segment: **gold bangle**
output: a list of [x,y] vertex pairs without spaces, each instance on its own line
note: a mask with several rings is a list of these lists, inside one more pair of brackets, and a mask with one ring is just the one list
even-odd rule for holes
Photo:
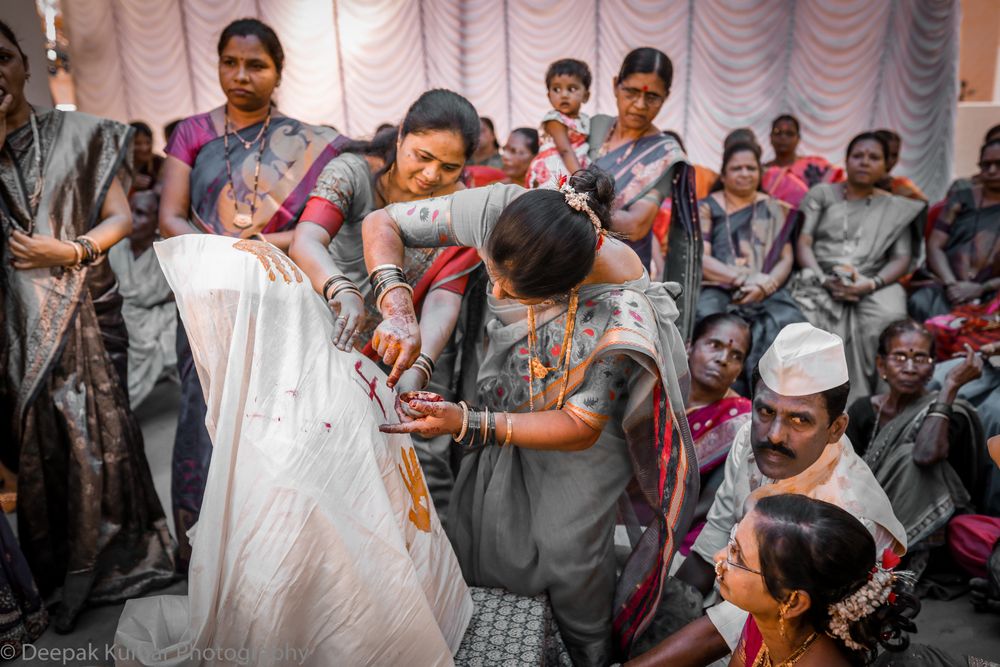
[[501,448],[507,447],[510,443],[512,438],[512,419],[509,413],[504,413],[505,416],[506,428],[505,438]]
[[63,241],[69,244],[73,248],[74,254],[74,261],[72,265],[73,268],[77,268],[81,265],[83,257],[83,249],[80,243],[73,241]]
[[386,296],[392,291],[398,288],[406,289],[409,292],[412,303],[413,289],[408,283],[402,282],[388,286],[379,296],[376,303],[376,309],[381,313],[382,304]]
[[460,401],[459,404],[463,409],[463,423],[462,428],[458,436],[453,436],[453,439],[457,442],[461,442],[464,438],[468,429],[469,421],[469,405],[464,401]]

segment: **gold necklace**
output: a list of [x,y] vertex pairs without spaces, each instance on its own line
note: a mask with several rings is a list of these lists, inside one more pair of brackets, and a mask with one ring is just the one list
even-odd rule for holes
[[[256,138],[249,143],[240,136],[234,127],[231,131],[228,110],[228,106],[224,106],[224,153],[227,177],[234,203],[234,213],[233,222],[234,226],[241,230],[246,230],[253,226],[253,218],[257,209],[259,177],[263,153],[266,145],[266,133],[271,121],[271,109],[270,106],[266,118]],[[252,195],[249,213],[241,212],[239,208],[235,186],[233,178],[229,147],[229,137],[232,132],[248,151],[256,141],[260,141],[256,157]]]
[[537,333],[535,319],[534,306],[528,306],[529,396],[530,411],[534,412],[534,395],[533,384],[535,379],[544,379],[550,372],[562,369],[563,374],[560,392],[555,410],[563,407],[566,392],[568,387],[570,360],[570,355],[575,324],[575,318],[578,305],[578,294],[579,288],[574,288],[571,292],[567,311],[565,329],[559,356],[554,367],[546,367],[535,354],[537,343]]
[[772,662],[767,645],[762,643],[762,649],[754,662],[752,667],[790,667],[798,662],[808,650],[814,642],[817,637],[817,632],[812,632],[800,646],[786,659],[776,664]]

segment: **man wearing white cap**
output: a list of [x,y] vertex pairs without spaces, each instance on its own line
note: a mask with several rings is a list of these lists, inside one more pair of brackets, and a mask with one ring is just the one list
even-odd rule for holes
[[[748,498],[783,493],[796,493],[833,503],[855,515],[873,535],[879,555],[887,547],[902,556],[906,548],[905,531],[893,513],[890,502],[875,477],[844,435],[849,419],[844,412],[850,387],[843,343],[839,337],[803,322],[785,326],[761,359],[753,376],[753,406],[751,422],[737,433],[726,463],[724,480],[709,511],[706,524],[676,576],[707,595],[714,583],[714,555],[728,543],[733,526],[745,515]],[[703,665],[722,657],[736,646],[748,614],[724,601],[628,665]]]

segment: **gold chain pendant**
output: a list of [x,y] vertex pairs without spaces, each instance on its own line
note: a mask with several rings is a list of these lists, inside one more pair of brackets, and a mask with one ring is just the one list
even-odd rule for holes
[[536,379],[542,379],[546,377],[550,369],[543,364],[538,358],[532,357],[530,361],[531,375]]

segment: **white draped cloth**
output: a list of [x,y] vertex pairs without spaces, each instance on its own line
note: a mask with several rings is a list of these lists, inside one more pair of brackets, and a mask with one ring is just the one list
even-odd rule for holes
[[472,615],[472,602],[457,561],[430,500],[410,438],[380,434],[377,424],[394,420],[393,395],[375,364],[358,354],[338,351],[332,346],[332,317],[323,301],[286,256],[269,244],[210,235],[188,235],[155,244],[163,270],[175,293],[208,406],[206,424],[215,446],[200,518],[192,531],[193,545],[187,597],[165,596],[130,600],[124,608],[116,634],[117,665],[173,665],[292,664],[313,665],[450,665]]
[[236,18],[255,16],[272,25],[282,40],[288,62],[276,97],[285,113],[308,122],[334,125],[350,137],[371,134],[380,122],[397,122],[424,89],[443,86],[467,96],[481,113],[494,119],[501,143],[514,126],[536,127],[549,106],[544,83],[545,68],[555,59],[571,57],[586,61],[595,75],[586,114],[615,113],[612,82],[627,51],[640,46],[658,47],[674,61],[674,83],[656,124],[682,133],[691,161],[719,170],[723,139],[730,130],[749,125],[766,146],[772,118],[791,111],[802,120],[801,154],[819,154],[840,165],[851,136],[880,126],[898,131],[904,139],[897,174],[911,177],[932,199],[942,197],[950,181],[958,80],[959,0],[505,0],[235,0],[231,1],[66,0],[63,7],[80,110],[123,121],[142,119],[157,125],[217,106],[225,100],[218,83],[215,47],[222,28]]

